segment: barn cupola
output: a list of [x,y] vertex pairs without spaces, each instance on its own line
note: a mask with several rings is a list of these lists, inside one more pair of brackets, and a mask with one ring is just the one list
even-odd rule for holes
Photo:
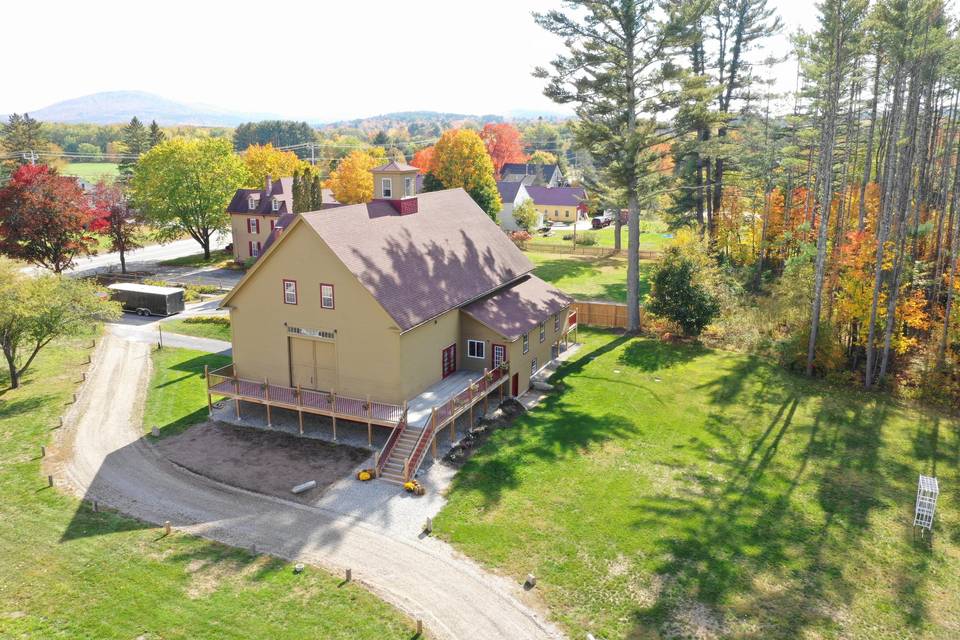
[[382,200],[389,201],[397,212],[401,215],[416,213],[418,209],[417,198],[417,176],[419,171],[416,167],[395,161],[391,161],[372,170],[374,181],[374,200]]

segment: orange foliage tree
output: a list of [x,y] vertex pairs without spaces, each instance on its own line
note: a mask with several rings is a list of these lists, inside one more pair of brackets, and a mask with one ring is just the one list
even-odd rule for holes
[[496,176],[500,175],[504,165],[508,163],[525,162],[527,158],[522,149],[521,135],[518,129],[509,123],[488,123],[483,128],[480,134],[493,163]]
[[425,174],[430,171],[433,161],[435,149],[435,146],[431,145],[431,146],[421,149],[414,154],[410,164],[420,170],[420,173]]

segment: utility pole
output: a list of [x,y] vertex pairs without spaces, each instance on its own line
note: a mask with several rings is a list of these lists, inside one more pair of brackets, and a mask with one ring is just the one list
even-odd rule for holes
[[25,160],[29,160],[31,165],[35,165],[38,157],[35,151],[31,150],[30,151],[22,152],[22,156]]

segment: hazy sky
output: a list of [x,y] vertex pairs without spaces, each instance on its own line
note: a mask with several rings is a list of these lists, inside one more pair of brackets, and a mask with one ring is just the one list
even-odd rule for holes
[[[414,0],[407,2],[365,0],[297,2],[278,0],[119,2],[97,0],[61,2],[6,2],[2,14],[6,25],[37,24],[30,28],[5,28],[2,38],[6,57],[0,113],[32,111],[60,100],[106,90],[142,90],[180,101],[214,105],[236,111],[272,112],[288,117],[323,120],[419,109],[480,114],[505,113],[515,109],[559,110],[541,94],[542,82],[529,76],[534,66],[548,62],[563,44],[534,23],[529,12],[557,5],[549,0]],[[813,2],[801,0],[771,0],[781,13],[786,29],[770,41],[772,52],[787,51],[787,33],[800,26],[810,31],[817,24]],[[792,88],[792,65],[775,70],[782,89]]]

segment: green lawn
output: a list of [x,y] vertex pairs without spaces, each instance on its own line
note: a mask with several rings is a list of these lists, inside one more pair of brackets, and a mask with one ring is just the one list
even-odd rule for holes
[[[640,234],[640,250],[647,251],[660,251],[672,240],[666,236],[670,232],[645,232]],[[583,232],[596,235],[597,241],[595,246],[612,248],[615,243],[614,228],[610,226],[600,230],[592,231],[577,231],[578,239]],[[530,243],[543,243],[559,245],[572,246],[572,240],[564,240],[563,236],[573,231],[554,230],[551,236],[545,237],[535,233]],[[627,231],[625,226],[621,233],[622,246],[625,250],[627,242]]]
[[109,179],[113,179],[117,177],[118,173],[118,165],[114,163],[76,162],[71,162],[65,166],[61,173],[64,175],[78,177],[93,183],[98,182],[101,178]]
[[166,347],[152,352],[153,370],[146,400],[143,421],[144,431],[149,433],[153,426],[158,426],[162,437],[182,432],[192,425],[206,420],[208,416],[207,401],[203,377],[204,365],[208,365],[211,371],[231,363],[231,357],[184,349]]
[[236,267],[232,253],[224,250],[216,250],[211,251],[210,259],[205,259],[202,252],[195,254],[180,257],[160,262],[161,266],[175,266],[198,267],[216,266],[222,268]]
[[227,341],[231,341],[231,327],[227,316],[192,316],[191,317],[165,322],[161,325],[164,331],[193,336]]
[[[604,640],[671,638],[960,638],[960,430],[955,420],[897,405],[887,397],[806,380],[750,357],[580,329],[583,350],[553,377],[564,390],[492,437],[455,478],[447,506],[435,520],[435,531],[462,551],[520,581],[531,571],[554,619],[578,639],[589,632]],[[932,548],[911,539],[913,509],[918,473],[939,475],[941,492]]]
[[78,343],[50,346],[42,352],[20,390],[6,390],[7,380],[0,375],[0,638],[75,639],[234,639],[367,638],[411,638],[413,631],[408,619],[353,583],[339,588],[340,579],[314,568],[295,576],[290,564],[178,533],[163,538],[158,528],[105,510],[95,513],[77,499],[56,489],[47,489],[37,456],[40,444],[49,444],[52,428],[74,389],[87,353]]
[[[622,256],[611,256],[604,258],[547,253],[527,252],[527,257],[535,264],[535,274],[539,277],[578,299],[625,303],[627,286],[626,267],[626,259]],[[641,302],[649,292],[648,276],[653,262],[640,262],[640,290]]]

